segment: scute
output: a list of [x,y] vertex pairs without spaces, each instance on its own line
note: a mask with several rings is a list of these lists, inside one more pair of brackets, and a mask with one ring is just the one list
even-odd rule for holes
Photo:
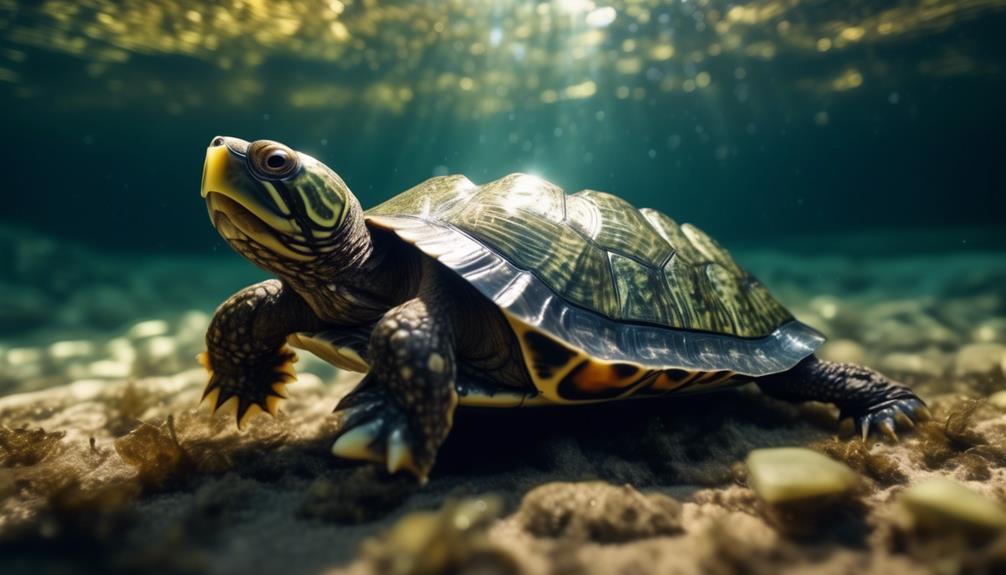
[[[673,252],[674,248],[651,227],[641,213],[625,200],[611,194],[590,190],[584,190],[569,197],[569,203],[585,204],[593,209],[570,210],[570,225],[587,232],[586,236],[604,250],[639,260],[653,268],[659,268]],[[586,229],[585,223],[573,219],[577,213],[592,213],[591,229]]]
[[667,291],[663,285],[660,270],[649,267],[635,260],[616,253],[609,253],[609,256],[619,303],[619,316],[633,318],[655,324],[668,325],[672,319],[667,316],[673,310],[666,299]]

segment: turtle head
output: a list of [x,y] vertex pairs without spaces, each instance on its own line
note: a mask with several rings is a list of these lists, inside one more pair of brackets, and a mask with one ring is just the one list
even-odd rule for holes
[[211,141],[206,153],[201,189],[214,227],[233,248],[247,258],[270,271],[278,273],[297,273],[332,252],[340,240],[340,229],[349,215],[360,208],[357,201],[340,177],[321,162],[275,141],[259,140],[250,143],[237,138],[218,136]]

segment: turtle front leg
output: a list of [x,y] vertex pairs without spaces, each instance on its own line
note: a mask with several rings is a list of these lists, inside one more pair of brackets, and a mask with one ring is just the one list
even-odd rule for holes
[[428,290],[387,312],[374,329],[370,343],[371,370],[356,388],[337,405],[336,412],[342,415],[341,427],[331,451],[337,456],[354,459],[365,459],[385,463],[389,473],[407,469],[424,483],[439,448],[450,430],[457,401],[455,378],[454,332],[447,305],[436,290]]
[[865,440],[875,428],[891,439],[896,439],[896,428],[912,429],[915,422],[929,418],[929,412],[924,402],[908,387],[892,381],[878,372],[855,364],[824,361],[811,356],[788,371],[761,378],[757,382],[762,391],[769,395],[790,401],[817,401],[833,403],[840,408],[840,419],[852,418],[856,428]]
[[233,398],[237,398],[236,418],[239,428],[255,413],[260,410],[276,415],[280,400],[286,397],[285,385],[295,379],[293,364],[298,357],[286,344],[287,335],[295,332],[321,329],[324,324],[313,312],[304,300],[279,280],[268,280],[245,288],[232,296],[217,309],[211,321],[206,336],[207,351],[200,354],[197,359],[211,374],[203,395],[203,401],[209,401],[214,412]]

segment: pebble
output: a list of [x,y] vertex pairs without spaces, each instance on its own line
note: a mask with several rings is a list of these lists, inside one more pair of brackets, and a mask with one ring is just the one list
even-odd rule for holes
[[163,320],[146,320],[138,323],[132,326],[126,333],[126,337],[136,340],[157,336],[161,336],[167,334],[169,330],[169,326],[167,322]]
[[902,493],[900,502],[909,515],[912,525],[920,529],[944,532],[951,528],[984,536],[993,536],[998,533],[1006,533],[1006,506],[976,492],[953,480],[942,477],[931,479],[911,487]]
[[56,360],[64,360],[72,358],[85,358],[94,356],[96,346],[92,342],[84,340],[69,340],[65,341],[59,341],[54,343],[49,346],[48,351],[49,356]]
[[895,352],[883,356],[879,363],[880,369],[891,376],[905,376],[917,378],[934,378],[943,375],[945,370],[943,355],[915,353]]
[[775,505],[838,497],[851,493],[861,485],[861,478],[857,473],[845,465],[810,449],[794,447],[786,448],[758,449],[750,452],[746,460],[750,486],[766,504]]
[[980,322],[971,329],[970,334],[972,340],[979,343],[998,342],[1002,343],[1006,341],[1006,317],[994,317]]
[[452,572],[468,572],[463,567],[467,561],[485,547],[485,530],[502,513],[502,501],[496,497],[488,496],[446,503],[439,511],[415,511],[402,517],[381,536],[365,540],[361,547],[361,554],[372,566],[374,572],[392,575],[429,575]]
[[989,396],[987,400],[989,404],[997,408],[1001,409],[1006,410],[1006,390],[1002,390],[994,393]]
[[835,339],[827,342],[817,353],[818,357],[829,361],[842,362],[847,362],[860,364],[864,362],[866,353],[862,345],[852,340],[846,339]]
[[525,496],[519,512],[519,522],[525,530],[537,536],[552,537],[608,543],[622,542],[662,535],[681,533],[681,505],[674,499],[662,494],[644,494],[627,485],[617,486],[600,481],[579,483],[555,482],[536,487]]
[[1006,345],[995,343],[974,343],[963,346],[957,353],[954,363],[954,374],[961,377],[991,377],[998,380],[1003,379],[1003,363],[1006,359]]

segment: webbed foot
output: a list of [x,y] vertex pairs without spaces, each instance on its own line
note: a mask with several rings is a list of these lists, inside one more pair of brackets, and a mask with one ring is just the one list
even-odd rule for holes
[[296,354],[285,347],[272,356],[259,356],[254,363],[236,361],[230,362],[222,359],[212,360],[207,352],[200,353],[196,359],[209,371],[210,377],[202,397],[202,402],[208,402],[213,414],[229,402],[234,404],[237,427],[241,429],[253,415],[263,411],[275,416],[282,400],[287,398],[286,385],[294,381],[296,377],[293,365],[297,360]]
[[293,364],[298,357],[286,344],[289,334],[305,331],[319,331],[323,324],[303,299],[279,280],[268,280],[242,289],[218,307],[209,325],[206,336],[206,352],[199,354],[196,359],[209,371],[210,377],[202,398],[204,402],[208,400],[214,413],[224,404],[233,404],[239,429],[257,412],[263,411],[276,415],[281,399],[286,398],[285,385],[295,380]]
[[897,430],[911,430],[916,423],[929,418],[930,414],[924,402],[909,388],[888,378],[879,372],[859,365],[818,360],[815,356],[810,356],[788,371],[758,379],[758,383],[762,390],[773,396],[792,401],[802,401],[813,400],[833,403],[840,408],[840,421],[845,423],[851,420],[853,429],[866,440],[876,430],[891,440],[897,441]]
[[353,392],[342,399],[334,411],[342,417],[339,431],[332,446],[332,453],[338,457],[373,461],[385,464],[389,473],[405,470],[412,473],[424,484],[434,462],[437,448],[450,425],[449,417],[443,417],[438,429],[430,429],[430,423],[421,422],[387,392],[386,388],[376,382],[372,375],[367,375]]

